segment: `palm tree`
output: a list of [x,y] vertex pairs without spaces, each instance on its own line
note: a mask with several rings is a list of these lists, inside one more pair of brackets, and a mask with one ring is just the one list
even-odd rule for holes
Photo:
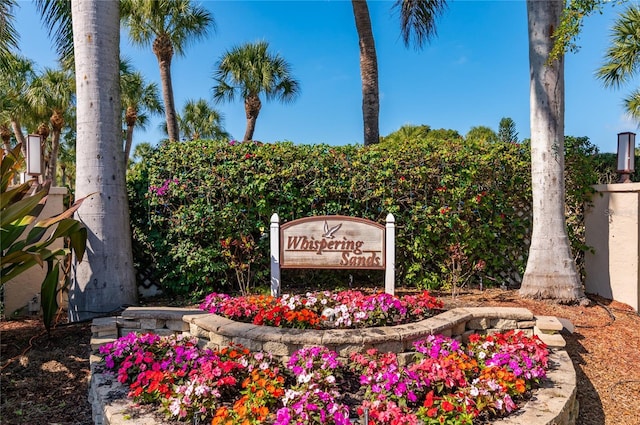
[[2,102],[2,109],[0,112],[0,122],[10,125],[17,142],[22,144],[22,152],[24,157],[26,157],[26,140],[22,128],[22,121],[33,116],[33,109],[29,101],[27,94],[30,86],[35,77],[34,65],[32,61],[26,58],[16,55],[10,55],[7,60],[12,63],[5,71],[0,73],[0,102]]
[[12,10],[18,5],[17,0],[0,0],[0,69],[6,69],[11,63],[12,50],[17,49],[19,36],[13,24],[14,15]]
[[[366,0],[352,0],[352,4],[359,41],[360,51],[360,63],[363,98],[362,104],[364,128],[364,145],[379,143],[379,91],[377,59],[373,34],[371,27],[369,12]],[[426,42],[436,35],[435,26],[436,18],[443,12],[446,6],[446,0],[395,0],[393,7],[400,9],[401,27],[401,32],[405,45],[409,45],[413,41],[418,48]]]
[[352,0],[352,4],[359,41],[360,55],[360,65],[362,85],[362,105],[364,132],[364,146],[379,143],[379,97],[377,57],[368,7],[366,0]]
[[158,115],[162,113],[163,109],[157,84],[153,83],[147,84],[140,72],[133,72],[128,61],[125,60],[120,62],[120,81],[122,105],[124,112],[124,121],[126,126],[124,151],[125,170],[127,168],[132,144],[134,127],[138,127],[144,129],[148,121],[148,114]]
[[191,4],[190,0],[124,0],[121,4],[122,22],[128,27],[130,39],[136,44],[146,47],[151,45],[159,65],[168,134],[171,141],[179,141],[179,130],[174,100],[171,75],[171,63],[174,53],[180,56],[184,55],[188,42],[207,36],[209,28],[214,28],[215,23],[211,14],[204,8]]
[[218,140],[223,139],[229,139],[230,135],[224,129],[222,125],[223,116],[219,112],[210,106],[206,100],[200,99],[196,101],[188,99],[183,109],[182,114],[178,117],[181,130],[190,140],[195,140],[203,138],[209,138]]
[[570,249],[566,228],[565,212],[564,159],[564,56],[560,55],[550,62],[549,57],[554,45],[553,30],[558,27],[564,6],[564,0],[527,0],[530,76],[531,165],[533,208],[533,226],[528,259],[519,295],[524,297],[571,302],[585,298],[583,290]]
[[[597,76],[603,81],[605,86],[618,88],[624,84],[630,82],[637,73],[640,66],[640,5],[632,4],[621,14],[611,30],[611,44],[605,56],[605,62],[597,72]],[[625,108],[631,117],[640,123],[640,90],[636,89],[624,99]]]
[[62,130],[65,123],[65,116],[73,106],[75,87],[75,82],[71,73],[60,70],[49,69],[45,69],[42,75],[36,77],[29,88],[28,92],[28,96],[33,107],[41,113],[46,113],[50,114],[49,121],[51,125],[51,143],[49,151],[47,168],[45,172],[45,178],[52,181],[52,185],[55,186],[57,182],[57,162],[58,152]]
[[216,84],[213,89],[213,97],[216,102],[232,101],[239,95],[244,101],[247,124],[243,141],[252,140],[257,119],[262,106],[261,95],[267,100],[277,99],[285,103],[294,101],[300,92],[299,82],[293,78],[289,64],[278,54],[273,55],[268,52],[268,42],[258,42],[256,43],[249,43],[229,49],[217,63],[214,73]]
[[119,0],[71,0],[77,83],[77,140],[81,141],[76,149],[76,193],[79,197],[88,196],[78,211],[77,216],[88,228],[88,237],[84,260],[74,265],[69,297],[69,316],[72,321],[83,320],[119,311],[123,306],[137,304],[137,290],[133,265],[129,211],[126,191],[122,142],[122,119],[120,99],[119,58]]

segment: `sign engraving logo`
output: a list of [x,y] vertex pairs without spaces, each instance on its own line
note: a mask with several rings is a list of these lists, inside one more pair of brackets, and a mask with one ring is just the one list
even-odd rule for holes
[[326,216],[321,218],[311,217],[292,221],[282,226],[281,231],[282,250],[281,255],[281,267],[286,268],[303,268],[307,267],[322,268],[373,269],[385,269],[384,240],[384,226],[371,221],[352,217],[336,216]]

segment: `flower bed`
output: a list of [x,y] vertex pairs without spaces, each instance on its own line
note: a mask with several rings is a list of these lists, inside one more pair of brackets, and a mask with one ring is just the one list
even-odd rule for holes
[[213,293],[206,297],[200,308],[204,310],[233,320],[261,325],[289,328],[312,329],[340,329],[391,326],[423,320],[434,315],[443,308],[443,303],[425,291],[416,295],[406,295],[400,298],[385,293],[367,294],[353,290],[334,292],[327,291],[294,295],[286,294],[278,298],[272,296],[256,295],[233,297],[226,294]]
[[[117,374],[117,380],[126,386],[126,393],[140,403],[155,403],[169,418],[199,422],[203,419],[213,424],[270,423],[345,423],[353,421],[376,423],[471,423],[499,418],[514,410],[541,381],[547,372],[548,352],[544,344],[532,334],[534,323],[548,329],[555,318],[534,318],[528,310],[480,308],[454,310],[414,323],[373,328],[326,330],[285,329],[234,321],[214,314],[194,314],[198,310],[129,308],[113,325],[120,338],[102,347],[105,369]],[[344,301],[359,300],[343,310],[325,295],[308,294],[304,297],[284,297],[285,301],[261,297],[252,303],[246,298],[228,303],[229,297],[213,294],[202,307],[219,313],[243,311],[240,306],[259,305],[246,321],[255,323],[256,317],[300,327],[330,325],[327,317],[317,313],[319,321],[286,320],[295,311],[346,311],[352,326],[363,326],[371,312],[390,323],[402,322],[411,308],[386,298],[377,298],[382,307],[372,307],[376,298],[353,293],[343,296]],[[569,424],[576,409],[575,390],[563,402],[560,415],[554,416],[554,423]],[[348,326],[341,312],[331,316],[334,326]],[[420,294],[423,305],[438,306],[427,294]],[[113,332],[93,322],[97,334]],[[170,336],[144,335],[144,328]],[[435,310],[423,308],[423,315],[430,316]],[[274,312],[274,305],[278,313],[270,316],[264,312]],[[100,423],[116,424],[110,419]],[[413,297],[412,305],[420,305]]]
[[[340,361],[337,353],[325,347],[309,347],[297,350],[284,366],[266,352],[252,352],[242,347],[229,347],[219,350],[199,349],[195,338],[132,333],[102,347],[106,369],[116,372],[118,381],[128,386],[130,396],[137,402],[158,404],[167,416],[176,420],[206,420],[214,425],[268,423],[280,425],[321,423],[346,424],[366,414],[371,424],[414,423],[435,423],[470,424],[475,420],[501,417],[518,408],[515,401],[524,401],[523,395],[545,377],[548,359],[548,349],[537,337],[530,338],[519,332],[510,331],[503,334],[473,335],[465,348],[455,339],[438,335],[414,342],[415,354],[412,363],[400,365],[395,353],[382,353],[373,349],[363,353],[353,353],[348,362]],[[346,399],[344,389],[353,387],[355,381],[354,399]]]

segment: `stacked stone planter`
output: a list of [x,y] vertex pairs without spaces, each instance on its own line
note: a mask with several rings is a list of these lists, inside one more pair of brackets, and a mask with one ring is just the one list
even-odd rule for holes
[[[370,348],[397,353],[400,362],[405,363],[411,360],[413,342],[432,334],[442,334],[465,342],[472,333],[491,333],[519,330],[530,336],[537,335],[551,348],[551,368],[549,380],[521,410],[508,418],[495,422],[496,424],[513,425],[527,423],[533,425],[575,425],[578,410],[575,371],[567,353],[563,349],[566,343],[559,332],[564,326],[557,318],[546,316],[536,317],[528,309],[483,307],[454,309],[416,323],[387,327],[339,330],[310,330],[286,329],[242,323],[194,309],[133,307],[128,309],[119,317],[97,319],[93,321],[91,346],[95,351],[101,345],[131,332],[154,333],[161,335],[182,334],[197,336],[203,346],[216,349],[232,344],[240,344],[254,351],[263,350],[285,360],[295,351],[306,346],[323,345],[335,351],[345,360],[352,352],[362,352]],[[101,358],[93,355],[90,395],[96,425],[118,425],[131,424],[132,407],[123,388],[108,375],[98,373],[94,366]],[[151,415],[136,417],[135,424],[158,424]]]

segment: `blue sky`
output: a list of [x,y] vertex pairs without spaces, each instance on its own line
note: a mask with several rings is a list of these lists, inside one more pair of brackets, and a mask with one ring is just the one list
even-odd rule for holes
[[[526,7],[524,0],[510,1],[452,0],[437,24],[438,36],[420,50],[405,47],[400,37],[399,18],[392,1],[373,1],[369,6],[378,59],[380,98],[380,134],[384,136],[407,124],[458,130],[463,136],[474,126],[488,126],[497,131],[500,118],[509,117],[515,121],[520,139],[529,137],[529,76]],[[295,103],[264,102],[257,121],[254,139],[266,142],[287,140],[303,144],[325,143],[335,145],[362,143],[361,87],[358,43],[351,2],[344,0],[302,1],[208,1],[200,2],[213,13],[217,30],[206,39],[190,44],[184,57],[174,57],[172,70],[176,109],[181,110],[187,99],[203,98],[211,102],[215,62],[230,48],[249,42],[268,41],[271,52],[280,54],[291,66],[293,76],[300,81],[301,93]],[[606,6],[603,13],[587,18],[579,42],[581,49],[576,53],[568,53],[565,63],[566,103],[565,134],[575,136],[586,136],[605,153],[616,150],[616,133],[624,131],[637,131],[637,125],[625,116],[622,100],[632,86],[617,90],[605,89],[593,75],[601,63],[609,43],[610,29],[622,6]],[[22,53],[42,66],[55,66],[55,55],[32,2],[21,0],[16,15]],[[131,59],[134,67],[150,81],[159,82],[158,63],[151,50],[131,45],[124,31],[121,40],[121,55]],[[242,139],[246,124],[243,101],[213,105],[223,114],[225,129],[236,139]],[[153,117],[146,131],[137,130],[133,141],[155,143],[164,137],[160,127],[164,117]]]

